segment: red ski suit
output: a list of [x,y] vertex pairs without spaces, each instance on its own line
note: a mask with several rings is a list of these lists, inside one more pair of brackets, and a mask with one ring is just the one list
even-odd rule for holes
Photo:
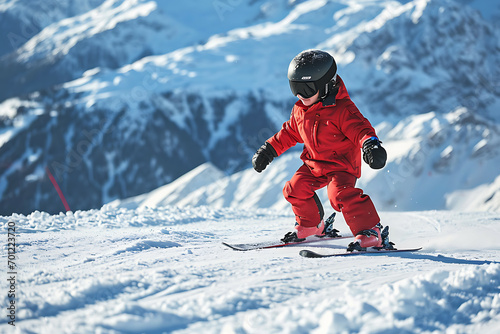
[[368,120],[364,118],[350,98],[341,77],[337,77],[339,82],[339,89],[334,104],[325,106],[323,102],[319,102],[307,107],[300,100],[295,103],[289,120],[283,124],[282,129],[267,141],[276,151],[279,156],[288,149],[299,143],[304,143],[304,148],[300,158],[305,162],[286,184],[283,190],[284,196],[291,204],[299,225],[306,227],[317,226],[321,219],[319,209],[314,197],[315,191],[326,186],[329,199],[332,206],[336,211],[342,211],[347,224],[355,235],[362,230],[373,228],[380,220],[372,201],[362,190],[354,187],[357,179],[361,174],[361,151],[362,143],[368,138],[376,136],[375,131]]

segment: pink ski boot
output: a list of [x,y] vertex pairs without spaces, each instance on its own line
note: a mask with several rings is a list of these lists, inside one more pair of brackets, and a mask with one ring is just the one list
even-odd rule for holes
[[288,232],[281,241],[285,243],[298,242],[304,241],[308,237],[314,235],[321,237],[327,236],[332,237],[336,237],[341,236],[336,232],[340,232],[333,228],[333,224],[335,216],[334,212],[325,222],[322,218],[318,226],[309,227],[305,227],[301,226],[296,223],[294,232]]
[[298,225],[295,226],[296,231],[298,239],[304,239],[312,235],[320,236],[324,236],[325,235],[324,228],[324,222],[322,219],[319,224],[315,227],[305,227]]
[[382,226],[379,222],[376,226],[371,229],[362,231],[357,234],[354,241],[349,244],[347,248],[347,252],[358,251],[365,251],[369,248],[380,249],[394,249],[393,243],[389,241],[388,234],[389,236],[388,226],[386,226],[381,232]]

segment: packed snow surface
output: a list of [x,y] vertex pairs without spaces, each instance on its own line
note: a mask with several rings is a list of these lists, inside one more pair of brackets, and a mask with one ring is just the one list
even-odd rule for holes
[[[5,232],[9,221],[16,224],[18,286],[16,332],[21,333],[369,333],[500,333],[500,246],[498,242],[500,213],[465,213],[441,211],[409,212],[381,212],[382,223],[390,226],[391,238],[399,248],[423,246],[421,252],[368,255],[345,258],[306,259],[299,256],[299,250],[306,248],[326,253],[343,252],[349,239],[275,249],[238,252],[223,246],[222,241],[237,243],[278,239],[294,225],[290,209],[279,210],[165,206],[161,207],[118,208],[108,205],[100,209],[55,215],[37,212],[0,218]],[[336,227],[346,235],[349,231],[341,215],[337,215]],[[0,332],[13,333],[14,329],[4,321],[0,326]],[[3,279],[1,289],[6,302],[7,281]]]

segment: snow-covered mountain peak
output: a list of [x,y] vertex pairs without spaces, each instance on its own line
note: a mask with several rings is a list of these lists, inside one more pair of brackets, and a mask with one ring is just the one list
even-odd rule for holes
[[[413,156],[423,157],[412,177],[459,170],[465,172],[457,163],[471,155],[470,169],[486,168],[479,178],[454,175],[469,188],[494,181],[491,169],[494,152],[500,95],[496,81],[498,68],[498,27],[471,8],[452,0],[376,1],[240,1],[221,8],[219,2],[200,3],[196,10],[189,10],[189,3],[116,0],[103,2],[83,2],[73,8],[63,5],[25,41],[32,41],[3,55],[0,64],[0,99],[15,96],[0,104],[2,134],[0,181],[3,209],[23,212],[39,208],[61,210],[61,202],[53,199],[54,187],[44,175],[47,167],[52,171],[73,208],[91,208],[112,200],[146,193],[172,181],[201,164],[209,162],[227,174],[246,170],[256,149],[279,129],[288,116],[295,99],[291,96],[286,77],[289,61],[303,49],[325,48],[337,57],[339,72],[357,106],[379,131],[382,139],[392,151],[391,173]],[[27,7],[25,1],[17,1],[0,13],[2,22],[7,22]],[[370,182],[382,178],[367,170],[364,177],[379,192],[399,182]],[[214,203],[233,203],[228,197],[212,192]],[[267,194],[262,194],[266,200],[254,196],[251,204],[267,206]],[[383,206],[392,207],[390,195],[384,195]],[[461,123],[478,122],[478,131]],[[448,181],[443,183],[450,192],[458,189]],[[459,108],[467,108],[467,114],[453,116]],[[414,200],[408,200],[404,207],[413,208]],[[437,141],[445,131],[449,140]],[[436,200],[438,207],[444,207],[443,200]],[[431,146],[421,156],[422,146]],[[461,117],[461,122],[445,117]],[[89,184],[83,192],[79,184]],[[20,202],[30,207],[25,211]],[[271,204],[278,197],[272,194]]]
[[[204,43],[179,49],[165,54],[140,59],[130,65],[126,65],[117,71],[130,77],[124,81],[148,83],[148,90],[161,92],[167,90],[174,91],[179,89],[213,94],[215,90],[236,90],[242,92],[264,87],[273,87],[268,92],[281,99],[290,95],[284,75],[289,60],[301,50],[315,46],[330,51],[341,66],[339,70],[354,95],[364,96],[361,102],[368,112],[405,114],[420,113],[424,110],[446,112],[462,104],[491,118],[496,118],[495,107],[500,92],[495,89],[494,72],[498,66],[496,57],[483,57],[480,50],[498,48],[500,44],[493,34],[494,28],[488,23],[482,21],[480,15],[472,9],[463,8],[448,0],[424,1],[363,3],[364,7],[354,6],[355,10],[335,2],[305,2],[293,8],[286,18],[275,22],[267,22],[231,30],[224,34],[213,35]],[[310,22],[314,18],[315,24],[296,25],[299,21]],[[329,28],[321,30],[316,26],[321,23]],[[265,66],[259,64],[259,59],[267,59]],[[114,80],[102,78],[97,74],[96,80]],[[120,80],[126,88],[133,86],[124,82]],[[449,90],[457,92],[450,98]],[[373,83],[367,86],[359,85],[365,82]],[[290,37],[295,43],[287,42]]]
[[92,10],[75,17],[64,19],[45,28],[38,34],[25,43],[17,52],[19,54],[18,61],[26,63],[36,61],[43,58],[47,61],[54,57],[60,58],[67,54],[78,43],[92,36],[114,29],[117,24],[146,16],[156,9],[156,4],[152,2],[141,3],[134,0],[122,1],[108,0],[98,7]]

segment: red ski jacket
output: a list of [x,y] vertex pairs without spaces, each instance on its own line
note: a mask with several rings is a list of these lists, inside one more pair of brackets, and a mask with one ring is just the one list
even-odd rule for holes
[[337,75],[339,83],[338,93],[335,97],[335,101],[330,105],[325,105],[325,102],[319,102],[307,107],[299,100],[293,107],[290,119],[284,123],[281,130],[272,137],[267,140],[279,155],[298,143],[303,143],[304,147],[301,158],[310,169],[314,176],[324,176],[329,173],[338,171],[347,172],[359,178],[361,174],[361,151],[362,143],[367,139],[376,135],[375,131],[371,124],[359,111],[350,98],[342,79]]

